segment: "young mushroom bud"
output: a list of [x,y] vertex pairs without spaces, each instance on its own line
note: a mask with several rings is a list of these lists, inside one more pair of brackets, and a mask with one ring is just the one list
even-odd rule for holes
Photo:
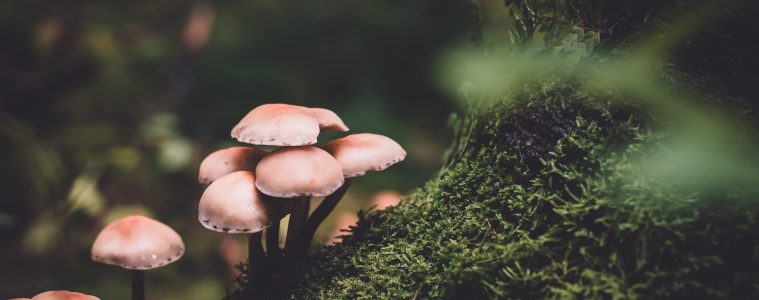
[[112,265],[116,265],[126,269],[133,270],[132,299],[144,299],[144,270],[158,268],[178,260],[184,253],[185,247],[181,237],[170,227],[158,221],[140,215],[132,215],[117,220],[109,224],[99,233],[93,244],[91,252],[93,261]]
[[198,179],[201,184],[210,184],[221,177],[230,173],[238,171],[254,171],[259,160],[267,153],[257,149],[249,147],[229,147],[231,148],[222,149],[214,152],[209,155],[201,162],[198,175]]
[[316,144],[320,130],[331,130],[348,131],[347,127],[335,113],[326,109],[314,108],[284,104],[264,104],[253,109],[232,129],[231,136],[241,142],[255,145],[266,146],[263,150],[271,150],[280,146],[299,146]]
[[383,210],[390,207],[397,206],[400,202],[401,195],[398,192],[390,190],[384,190],[386,191],[381,191],[373,195],[370,201],[370,205],[376,210]]

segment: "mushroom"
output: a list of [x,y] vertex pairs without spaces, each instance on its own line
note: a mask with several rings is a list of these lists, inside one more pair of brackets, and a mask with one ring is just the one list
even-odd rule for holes
[[49,291],[41,293],[31,298],[31,300],[100,300],[100,298],[94,296],[88,295],[81,293],[64,290],[60,290],[58,291]]
[[320,130],[329,130],[348,131],[348,127],[343,122],[334,112],[326,109],[305,107],[286,104],[264,104],[253,109],[232,129],[231,136],[241,142],[255,145],[265,151],[269,152],[281,146],[299,146],[316,144]]
[[250,171],[254,170],[257,163],[266,153],[257,149],[249,147],[230,147],[213,152],[209,155],[201,162],[198,175],[198,179],[199,183],[207,185],[219,178],[230,173],[237,171]]
[[227,288],[233,288],[236,286],[232,283],[236,277],[240,275],[240,270],[236,266],[239,262],[244,260],[245,256],[240,241],[227,235],[223,237],[218,246],[218,252],[224,263],[227,270]]
[[[262,157],[268,153],[251,147],[231,147],[219,150],[209,155],[201,162],[198,176],[200,184],[210,184],[217,179],[225,175],[238,171],[253,171]],[[268,235],[267,242],[269,244],[266,251],[278,251],[278,226],[274,226],[267,231]],[[278,224],[278,220],[272,220],[272,223]]]
[[144,270],[157,268],[176,261],[183,255],[185,247],[181,237],[170,227],[158,221],[139,215],[132,215],[117,220],[106,226],[98,235],[93,244],[91,252],[93,261],[112,265],[116,265],[126,269],[132,270],[132,299],[145,300],[144,285]]
[[205,191],[200,199],[198,216],[202,225],[210,230],[227,233],[244,233],[248,234],[259,232],[272,225],[274,220],[278,220],[286,213],[286,208],[278,201],[267,201],[260,194],[256,188],[256,182],[254,173],[250,171],[238,171],[226,175],[211,184]]
[[333,224],[333,229],[326,235],[322,237],[322,244],[327,245],[334,245],[342,242],[343,238],[349,234],[345,233],[353,227],[357,226],[358,218],[357,214],[339,210],[335,212],[338,213]]
[[343,172],[339,163],[327,152],[319,148],[311,146],[281,148],[264,157],[256,167],[256,187],[263,193],[270,196],[280,198],[292,198],[293,207],[289,222],[285,246],[285,258],[292,264],[296,260],[303,242],[303,227],[308,217],[310,197],[319,197],[331,194],[344,183]]
[[395,141],[385,136],[376,134],[363,133],[349,135],[345,137],[328,142],[321,147],[334,157],[340,165],[346,181],[338,190],[326,197],[307,220],[305,235],[305,247],[299,251],[307,252],[314,234],[318,227],[335,207],[350,186],[352,178],[362,176],[369,171],[381,171],[398,162],[402,161],[406,155],[406,151]]
[[386,191],[381,191],[373,195],[370,201],[371,205],[376,211],[387,209],[385,208],[396,206],[400,203],[400,199],[401,195],[397,192],[392,190],[384,190]]
[[[262,231],[270,226],[278,228],[279,221],[287,212],[287,205],[283,202],[263,197],[256,188],[254,172],[249,171],[236,171],[222,177],[210,184],[201,197],[198,210],[198,217],[201,224],[207,229],[219,232],[249,234],[249,271],[251,287],[255,283],[253,279],[257,279],[258,269],[262,268],[263,249],[261,244],[262,238]],[[267,250],[272,255],[278,252],[280,247],[276,244],[277,238],[270,242],[271,236],[267,234]]]

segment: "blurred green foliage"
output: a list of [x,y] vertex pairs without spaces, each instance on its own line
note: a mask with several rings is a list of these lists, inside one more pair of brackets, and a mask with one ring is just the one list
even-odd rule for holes
[[[203,188],[196,183],[197,165],[204,155],[233,143],[228,131],[246,112],[259,104],[278,101],[333,109],[356,132],[381,132],[399,141],[410,152],[407,161],[383,173],[373,174],[358,182],[344,209],[355,211],[365,205],[372,192],[383,188],[407,191],[423,183],[439,166],[448,134],[443,128],[454,99],[435,84],[435,58],[447,47],[468,39],[474,27],[471,4],[465,1],[416,1],[403,3],[383,1],[225,1],[221,2],[145,1],[68,1],[64,3],[34,0],[0,2],[0,146],[0,245],[0,297],[30,296],[47,289],[71,289],[108,298],[121,298],[128,293],[128,272],[91,262],[88,250],[97,232],[109,221],[130,213],[146,214],[169,224],[184,237],[188,250],[180,262],[148,273],[148,295],[162,299],[219,299],[230,279],[218,245],[222,236],[203,229],[196,220],[196,206]],[[329,132],[321,138],[322,142],[341,135]]]

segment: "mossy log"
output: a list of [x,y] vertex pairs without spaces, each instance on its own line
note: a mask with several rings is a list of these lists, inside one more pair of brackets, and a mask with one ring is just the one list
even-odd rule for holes
[[730,185],[703,186],[696,182],[672,182],[643,177],[634,167],[638,158],[654,153],[668,133],[651,127],[651,116],[628,106],[599,102],[576,85],[540,86],[540,92],[512,96],[520,99],[511,105],[497,104],[470,114],[460,122],[462,136],[448,166],[426,185],[395,208],[363,217],[352,236],[313,260],[294,291],[296,298],[383,298],[400,299],[423,298],[473,299],[486,298],[737,298],[759,294],[759,204],[751,193],[735,193]]

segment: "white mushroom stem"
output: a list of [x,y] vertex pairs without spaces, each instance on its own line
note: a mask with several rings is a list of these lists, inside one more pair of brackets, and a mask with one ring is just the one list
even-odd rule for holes
[[347,191],[352,181],[352,178],[346,178],[343,185],[337,190],[325,198],[308,219],[305,226],[304,235],[304,245],[300,250],[303,255],[307,253],[316,231],[320,225],[334,209]]
[[310,208],[310,197],[299,197],[294,199],[293,200],[293,208],[290,216],[287,233],[284,254],[285,258],[292,268],[296,265],[301,253],[302,244],[304,243],[304,227],[307,221]]

